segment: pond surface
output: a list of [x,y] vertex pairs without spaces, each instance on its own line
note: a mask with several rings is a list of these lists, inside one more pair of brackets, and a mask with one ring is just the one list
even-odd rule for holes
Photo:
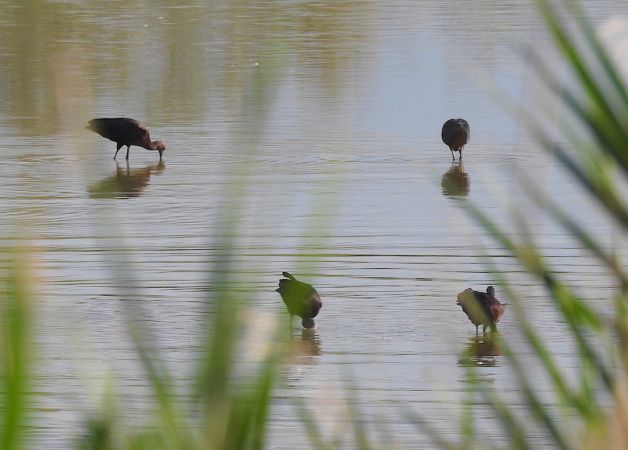
[[[114,373],[124,413],[139,424],[149,407],[148,386],[127,333],[120,287],[132,282],[133,295],[145,308],[144,324],[152,330],[167,363],[183,386],[193,373],[204,334],[206,303],[222,257],[217,236],[228,226],[235,231],[231,270],[240,294],[252,302],[250,345],[265,338],[265,321],[284,309],[275,287],[283,270],[315,285],[324,301],[315,336],[306,337],[298,355],[285,365],[270,420],[270,448],[306,448],[310,445],[291,399],[302,398],[315,411],[326,437],[342,428],[348,384],[360,388],[355,400],[361,416],[389,446],[426,447],[426,437],[402,415],[408,408],[434,420],[435,427],[456,439],[460,404],[467,394],[466,365],[480,365],[480,376],[516,402],[518,385],[498,346],[475,338],[475,329],[455,303],[457,293],[470,286],[479,291],[494,283],[499,299],[508,300],[480,256],[490,254],[527,300],[531,316],[566,370],[577,370],[575,352],[546,292],[467,217],[461,206],[470,200],[510,231],[518,230],[503,202],[506,197],[525,213],[534,237],[556,268],[600,309],[615,288],[592,259],[538,212],[528,212],[516,175],[527,169],[537,183],[610,243],[619,235],[550,156],[546,155],[526,135],[522,125],[499,106],[490,93],[503,92],[534,109],[544,93],[517,51],[525,42],[549,51],[549,41],[532,6],[520,1],[286,1],[233,2],[128,2],[112,8],[110,2],[0,2],[0,114],[2,246],[10,247],[18,235],[33,245],[41,277],[38,288],[39,356],[31,448],[66,449],[75,440],[102,380]],[[134,117],[168,145],[161,164],[157,153],[132,146],[128,164],[122,151],[114,162],[115,144],[83,128],[92,117]],[[454,163],[439,136],[444,120],[463,116],[471,125],[471,139],[464,152],[463,164]],[[603,24],[625,2],[598,0],[587,5],[595,24]],[[516,337],[515,316],[507,309],[499,329],[504,336]],[[488,438],[500,443],[500,429],[485,429]],[[538,393],[552,392],[550,384],[539,378]],[[132,270],[117,266],[121,249]],[[490,408],[478,403],[479,415],[491,417]],[[236,205],[236,224],[228,213]]]

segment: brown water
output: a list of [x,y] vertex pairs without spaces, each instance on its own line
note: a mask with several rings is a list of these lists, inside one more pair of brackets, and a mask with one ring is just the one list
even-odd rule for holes
[[[11,246],[16,235],[29,236],[41,267],[39,315],[41,365],[36,382],[34,448],[68,448],[109,373],[115,373],[124,411],[138,423],[149,406],[147,385],[127,335],[118,288],[132,277],[168,364],[184,385],[198,360],[205,302],[216,259],[216,236],[235,193],[242,189],[234,255],[235,275],[254,304],[253,322],[259,324],[284,307],[274,289],[282,271],[289,270],[317,286],[324,302],[315,337],[306,339],[299,355],[285,367],[270,421],[272,449],[307,448],[307,439],[290,399],[303,397],[316,413],[327,436],[343,425],[346,379],[361,388],[356,401],[364,420],[383,433],[383,442],[425,447],[426,439],[401,415],[407,407],[435,420],[435,426],[455,439],[457,418],[466,388],[465,365],[480,364],[482,377],[517,402],[517,384],[498,347],[474,341],[475,330],[455,303],[456,293],[469,286],[479,290],[496,283],[478,255],[490,254],[527,299],[531,313],[565,369],[576,370],[573,348],[544,290],[534,282],[466,216],[459,206],[468,198],[510,230],[517,231],[501,201],[506,196],[527,212],[515,175],[526,170],[569,211],[578,212],[586,226],[611,243],[617,234],[551,158],[539,151],[520,125],[487,95],[494,87],[533,107],[543,94],[517,51],[525,41],[540,49],[550,47],[533,7],[519,1],[357,1],[191,2],[160,1],[148,3],[0,1],[0,110],[2,246]],[[526,213],[535,238],[563,276],[602,309],[613,287],[591,258],[539,213]],[[83,129],[89,118],[131,116],[146,123],[153,137],[168,144],[162,165],[156,153],[133,146],[128,166],[122,151],[114,163],[115,144]],[[461,165],[452,165],[449,151],[440,140],[441,124],[450,117],[466,117],[473,131]],[[587,5],[596,24],[602,23],[627,2],[599,0]],[[118,273],[111,257],[121,245],[132,264],[133,274]],[[515,317],[507,310],[499,331],[515,336]],[[541,378],[536,388],[543,397],[552,387]],[[487,429],[488,437],[499,443],[500,430]],[[493,414],[479,403],[481,417]]]

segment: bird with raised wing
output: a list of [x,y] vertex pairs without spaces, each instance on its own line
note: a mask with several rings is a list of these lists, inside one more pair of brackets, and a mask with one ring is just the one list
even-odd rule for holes
[[149,133],[146,127],[138,121],[128,118],[97,118],[89,121],[86,127],[87,128],[112,141],[116,142],[117,148],[114,158],[115,159],[119,151],[123,146],[127,146],[126,159],[129,160],[129,151],[131,145],[142,147],[148,150],[154,150],[159,151],[160,161],[166,148],[162,141],[151,141]]
[[501,302],[495,298],[495,290],[493,286],[488,286],[485,293],[472,290],[468,288],[458,294],[456,303],[461,307],[469,319],[476,327],[476,336],[478,333],[479,324],[483,326],[483,334],[485,334],[486,328],[489,327],[493,333],[497,331],[496,323],[500,321],[504,313],[506,304]]
[[315,288],[311,285],[297,280],[294,276],[287,272],[282,272],[283,278],[279,280],[279,286],[276,290],[280,295],[287,308],[291,318],[296,315],[302,319],[302,326],[307,329],[314,328],[315,324],[314,319],[318,314],[322,306],[321,298]]

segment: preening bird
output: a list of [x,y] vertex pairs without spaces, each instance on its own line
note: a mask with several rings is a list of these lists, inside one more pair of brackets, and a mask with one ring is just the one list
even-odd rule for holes
[[279,288],[275,290],[280,293],[283,301],[286,305],[291,318],[296,315],[302,318],[302,326],[307,329],[313,328],[315,325],[313,318],[317,316],[322,306],[322,302],[318,293],[315,288],[311,285],[297,280],[294,276],[287,272],[282,272],[283,278],[279,280]]
[[149,150],[154,150],[159,151],[160,159],[162,161],[162,155],[166,148],[162,141],[151,141],[149,133],[145,126],[136,120],[128,118],[97,118],[89,121],[86,127],[87,128],[112,141],[116,142],[117,148],[114,158],[115,159],[119,150],[124,146],[127,146],[126,160],[129,160],[129,151],[131,145],[139,146]]
[[505,309],[506,303],[500,303],[495,296],[495,290],[493,286],[487,286],[486,293],[473,290],[469,287],[457,295],[457,304],[462,307],[469,319],[476,327],[476,336],[478,333],[478,326],[483,325],[483,335],[489,326],[492,332],[497,332],[496,324],[503,316]]
[[463,119],[459,118],[457,119],[450,119],[445,122],[443,126],[441,136],[443,141],[450,149],[452,155],[452,159],[455,160],[454,151],[459,151],[459,159],[462,159],[462,151],[464,146],[468,143],[470,136],[470,128],[468,122]]

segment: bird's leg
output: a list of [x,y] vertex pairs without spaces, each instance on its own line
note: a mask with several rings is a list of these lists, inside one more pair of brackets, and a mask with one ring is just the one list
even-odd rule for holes
[[452,155],[452,161],[455,161],[455,158],[454,153],[451,147],[450,146],[450,151]]
[[487,335],[486,334],[486,331],[487,325],[484,325],[483,323],[483,336]]
[[462,154],[463,156],[462,147],[459,151],[459,160],[462,161]]
[[126,159],[128,162],[129,157],[130,145],[127,145]]
[[123,144],[121,144],[117,143],[117,149],[113,159],[116,159],[117,154],[119,151],[123,146]]
[[476,325],[476,337],[478,337],[478,325]]

